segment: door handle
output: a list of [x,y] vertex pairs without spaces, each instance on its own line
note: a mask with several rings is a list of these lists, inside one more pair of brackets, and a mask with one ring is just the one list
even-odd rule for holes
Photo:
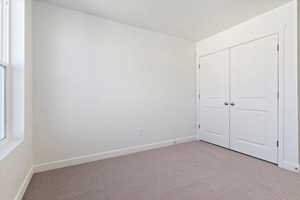
[[231,106],[235,106],[235,103],[231,102],[233,103],[230,103]]
[[224,105],[227,106],[230,104],[226,102],[225,101]]

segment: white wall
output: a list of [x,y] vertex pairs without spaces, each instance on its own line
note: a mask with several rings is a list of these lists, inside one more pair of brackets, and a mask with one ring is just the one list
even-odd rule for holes
[[[13,23],[12,29],[12,71],[14,84],[13,85],[12,100],[16,106],[12,112],[10,120],[13,124],[12,125],[18,128],[10,129],[13,135],[16,139],[8,143],[8,146],[13,146],[17,145],[17,147],[0,161],[0,200],[21,200],[22,194],[29,180],[30,180],[31,170],[33,166],[32,149],[31,118],[31,51],[30,47],[31,41],[31,0],[11,0],[12,9],[13,11],[12,15],[13,17],[12,21],[18,23]],[[26,13],[24,13],[24,8],[26,5]],[[26,34],[24,30],[24,25],[26,29]],[[27,48],[25,52],[23,47]],[[25,107],[24,104],[24,97],[25,99]],[[24,69],[24,62],[26,67]],[[20,110],[17,112],[16,108]]]
[[280,124],[279,131],[283,134],[280,138],[280,160],[279,165],[285,168],[297,171],[299,166],[298,141],[298,110],[297,65],[297,1],[295,0],[294,1],[260,16],[254,18],[246,22],[197,43],[198,56],[204,55],[223,49],[273,33],[279,33],[280,41],[280,114]]
[[[300,76],[300,0],[297,0],[297,13],[298,27],[297,31],[298,39],[297,37],[298,41],[297,43],[298,45],[298,76],[299,78]],[[300,79],[298,78],[298,127],[300,127]],[[298,144],[300,144],[300,132],[298,130],[298,140],[299,138]],[[299,146],[299,162],[300,160],[300,145]]]
[[[194,137],[196,133],[195,126],[195,57],[195,44],[181,39],[120,24],[79,12],[36,1],[33,6],[34,16],[33,28],[34,48],[34,87],[33,91],[34,111],[34,148],[35,164],[39,164],[68,159],[129,147],[179,138]],[[138,132],[143,132],[141,137]]]

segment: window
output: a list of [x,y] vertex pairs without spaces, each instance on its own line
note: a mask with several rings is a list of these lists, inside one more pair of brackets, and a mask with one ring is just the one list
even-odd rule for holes
[[5,139],[7,135],[6,134],[6,86],[7,74],[9,63],[9,0],[0,0],[0,140],[1,140]]

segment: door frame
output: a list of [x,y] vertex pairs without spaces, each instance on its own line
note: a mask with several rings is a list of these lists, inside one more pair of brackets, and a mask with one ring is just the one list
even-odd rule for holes
[[[228,50],[230,51],[233,48],[245,44],[274,35],[277,35],[278,44],[279,50],[278,48],[277,65],[277,87],[278,91],[277,106],[277,139],[279,145],[277,151],[277,163],[279,167],[285,168],[284,159],[284,147],[283,149],[284,141],[284,125],[285,121],[284,116],[284,93],[285,89],[284,84],[284,41],[285,27],[278,31],[267,33],[259,37],[251,38],[253,39],[243,41],[227,47],[219,49],[219,50],[208,53],[202,55],[198,53],[198,47],[197,50],[197,58],[196,63],[197,61],[196,72],[196,80],[197,80],[196,84],[197,92],[196,90],[197,102],[197,107],[196,105],[197,113],[197,140],[201,140],[200,137],[201,124],[200,123],[200,80],[200,58],[203,57],[214,54],[221,51]],[[294,169],[297,170],[299,169]]]

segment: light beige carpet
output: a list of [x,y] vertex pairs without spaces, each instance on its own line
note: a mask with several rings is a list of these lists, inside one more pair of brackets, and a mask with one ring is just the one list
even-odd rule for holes
[[209,144],[201,142],[192,142],[130,155],[67,168],[50,171],[34,175],[23,200],[300,200],[300,175],[279,168],[269,163],[240,154]]

